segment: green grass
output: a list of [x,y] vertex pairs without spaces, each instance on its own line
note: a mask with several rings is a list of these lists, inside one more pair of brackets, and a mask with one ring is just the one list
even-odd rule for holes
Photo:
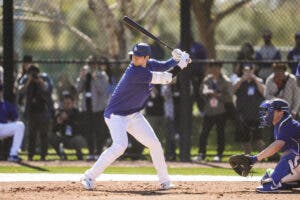
[[[33,168],[22,166],[0,166],[0,173],[82,173],[89,168],[88,167],[66,166],[51,166],[37,168]],[[232,169],[224,168],[179,168],[169,168],[169,173],[175,175],[236,175]],[[110,167],[103,173],[110,174],[156,174],[155,168],[151,167]],[[257,168],[253,171],[253,175],[258,176],[265,174],[265,169]]]

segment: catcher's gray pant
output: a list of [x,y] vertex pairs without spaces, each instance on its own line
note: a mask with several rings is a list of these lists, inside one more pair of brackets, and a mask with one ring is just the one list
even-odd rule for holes
[[158,174],[159,182],[162,183],[169,181],[169,175],[168,177],[167,167],[161,145],[151,126],[141,113],[138,112],[127,116],[111,115],[110,118],[105,118],[105,121],[109,128],[113,143],[110,147],[101,154],[99,158],[93,166],[85,172],[85,175],[90,178],[93,179],[97,178],[104,170],[120,156],[124,153],[128,145],[128,137],[126,131],[144,145],[150,149],[150,153],[153,161],[154,166]]
[[18,151],[20,147],[24,136],[24,132],[25,128],[24,123],[20,121],[15,121],[17,122],[1,123],[0,124],[0,139],[2,139],[8,137],[13,136],[13,142],[10,151],[10,155],[18,155]]

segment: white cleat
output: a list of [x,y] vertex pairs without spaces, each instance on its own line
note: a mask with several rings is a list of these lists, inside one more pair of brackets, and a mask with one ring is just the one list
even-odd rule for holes
[[162,190],[167,190],[176,188],[176,186],[170,182],[169,181],[167,182],[161,183],[160,188]]
[[94,187],[94,183],[93,179],[86,177],[88,176],[83,176],[83,178],[81,178],[81,182],[84,189],[85,188],[87,190],[92,190]]

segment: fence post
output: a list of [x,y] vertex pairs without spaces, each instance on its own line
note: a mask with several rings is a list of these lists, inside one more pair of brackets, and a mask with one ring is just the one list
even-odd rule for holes
[[[180,142],[179,146],[180,150],[180,154],[179,156],[181,161],[186,162],[190,161],[191,136],[192,124],[192,105],[191,92],[190,94],[191,89],[191,85],[190,70],[186,69],[179,75],[180,95]],[[189,52],[190,48],[190,37],[191,33],[190,26],[190,0],[180,0],[180,18],[181,22],[180,33],[180,48],[186,51]]]
[[3,3],[3,56],[4,78],[4,99],[5,99],[11,102],[14,102],[13,86],[14,86],[14,60],[13,62],[14,56],[14,51],[13,30],[13,13],[14,13],[13,9],[14,1],[12,0],[4,0]]

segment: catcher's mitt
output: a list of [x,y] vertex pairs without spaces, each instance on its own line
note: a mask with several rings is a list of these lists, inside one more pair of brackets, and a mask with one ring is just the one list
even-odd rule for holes
[[229,158],[229,163],[236,173],[240,175],[241,176],[247,177],[254,164],[251,156],[250,155],[246,155],[242,154],[243,155],[234,155]]

